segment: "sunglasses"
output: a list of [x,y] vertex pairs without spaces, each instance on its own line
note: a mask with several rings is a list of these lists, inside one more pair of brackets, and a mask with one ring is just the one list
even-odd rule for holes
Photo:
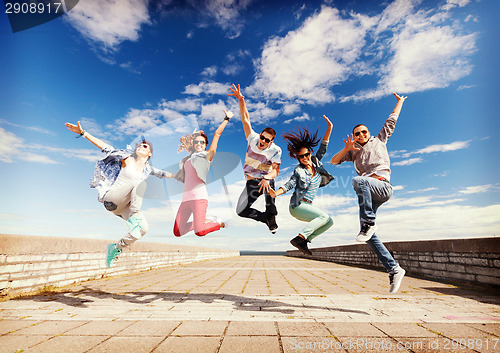
[[355,132],[354,136],[355,135],[357,137],[362,133],[364,135],[365,135],[369,132],[366,130],[363,130]]
[[260,140],[262,140],[266,142],[266,143],[270,143],[272,140],[267,138],[262,135],[260,135]]
[[149,145],[144,143],[142,144],[141,144],[137,147],[149,148]]
[[297,155],[298,160],[299,159],[303,159],[302,158],[306,157],[306,158],[310,156],[311,154],[310,152],[306,152],[308,153]]
[[197,144],[204,145],[205,145],[206,142],[203,140],[195,140],[194,142],[193,140],[193,145],[199,145]]

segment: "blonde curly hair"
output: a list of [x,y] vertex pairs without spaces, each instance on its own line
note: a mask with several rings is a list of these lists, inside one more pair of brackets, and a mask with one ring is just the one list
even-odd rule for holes
[[205,134],[203,130],[197,131],[195,130],[192,134],[188,134],[184,136],[180,137],[180,144],[178,149],[177,152],[178,153],[182,152],[184,150],[189,153],[195,152],[194,151],[193,142],[196,137],[200,136],[204,137],[207,146],[208,144],[208,138],[206,134]]

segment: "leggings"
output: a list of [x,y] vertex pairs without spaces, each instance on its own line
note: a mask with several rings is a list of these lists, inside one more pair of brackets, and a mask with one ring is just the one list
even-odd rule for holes
[[294,208],[290,205],[289,208],[290,214],[295,218],[299,220],[309,222],[302,230],[299,234],[309,241],[312,241],[315,237],[329,229],[333,225],[333,221],[331,217],[323,211],[315,207],[310,204],[302,201],[299,205]]
[[104,197],[104,205],[107,210],[127,221],[132,216],[136,217],[139,221],[140,229],[140,237],[138,238],[129,232],[117,242],[117,248],[121,249],[129,246],[146,234],[149,228],[148,222],[143,215],[140,209],[142,205],[142,196],[144,193],[147,183],[143,182],[135,186],[131,184],[122,185],[109,190]]
[[[208,204],[208,200],[204,199],[183,201],[178,210],[175,221],[173,231],[175,236],[179,237],[193,230],[197,236],[203,236],[209,233],[220,229],[220,224],[215,222],[206,222],[206,213]],[[189,222],[188,221],[192,213],[193,217],[193,221]]]

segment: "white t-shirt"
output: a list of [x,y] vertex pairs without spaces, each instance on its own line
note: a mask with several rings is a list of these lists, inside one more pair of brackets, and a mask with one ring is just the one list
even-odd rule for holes
[[258,134],[252,130],[247,139],[248,144],[245,161],[243,168],[244,174],[254,178],[261,178],[266,175],[271,171],[272,163],[281,164],[281,156],[282,152],[280,147],[273,143],[267,148],[263,150],[259,149],[258,146],[260,139],[260,134]]

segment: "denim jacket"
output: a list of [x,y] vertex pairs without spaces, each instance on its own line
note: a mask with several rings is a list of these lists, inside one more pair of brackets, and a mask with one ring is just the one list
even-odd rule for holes
[[[311,183],[312,175],[309,171],[300,164],[295,167],[293,174],[287,182],[281,187],[285,193],[296,187],[290,201],[290,206],[294,208],[299,205],[300,201],[306,193]],[[322,182],[320,186],[321,187],[329,183],[333,178],[325,169],[320,161],[326,152],[328,144],[328,141],[322,141],[320,146],[315,156],[317,158],[312,158],[313,165],[317,173],[320,173],[322,177]]]
[[[98,160],[95,167],[93,176],[90,182],[90,188],[96,188],[98,192],[98,200],[102,202],[107,191],[109,191],[119,174],[122,167],[121,160],[131,156],[134,152],[130,145],[125,149],[116,150],[111,145],[105,145],[100,151],[106,155],[102,159]],[[148,161],[144,169],[143,180],[144,180],[151,174],[159,178],[173,177],[172,173],[155,168]]]

